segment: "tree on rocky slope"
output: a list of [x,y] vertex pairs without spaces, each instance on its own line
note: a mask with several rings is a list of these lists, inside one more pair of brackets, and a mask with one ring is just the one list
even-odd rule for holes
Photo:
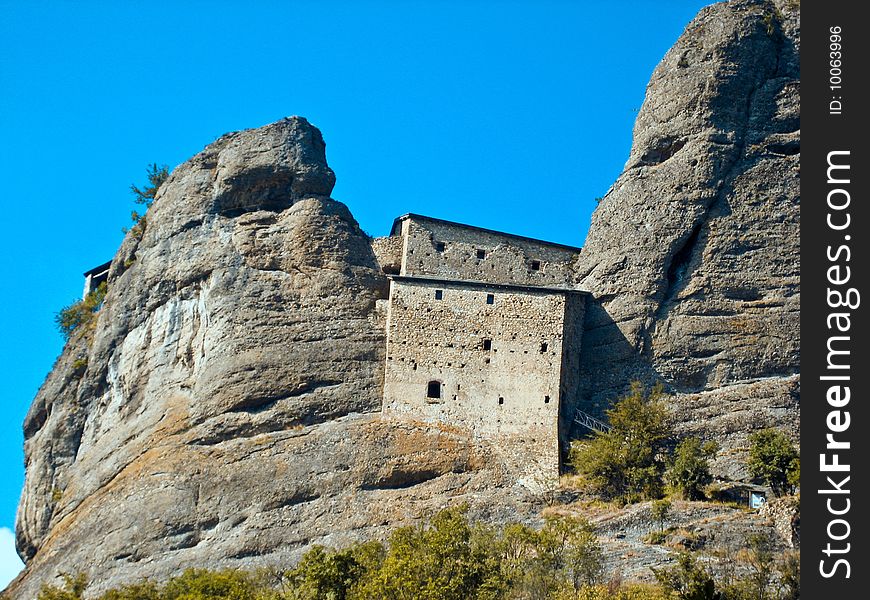
[[703,442],[695,437],[689,437],[681,441],[677,446],[667,474],[667,480],[674,490],[687,500],[699,500],[703,498],[703,488],[712,481],[709,460],[718,450],[718,446],[714,441]]
[[775,495],[780,496],[794,491],[794,486],[790,481],[797,483],[793,474],[796,469],[799,473],[799,454],[787,436],[779,430],[770,428],[755,433],[750,436],[750,448],[747,460],[747,466],[754,477],[762,481],[771,487]]
[[571,447],[569,462],[576,472],[584,476],[595,491],[607,497],[627,502],[660,497],[662,492],[662,477],[665,470],[665,444],[671,433],[662,387],[657,386],[648,391],[638,382],[634,382],[629,393],[606,412],[611,429],[605,432],[597,431],[592,439],[575,442]]
[[73,303],[61,309],[55,316],[55,322],[64,339],[69,339],[73,332],[85,326],[93,324],[95,315],[102,305],[107,292],[106,282],[102,282],[95,290],[87,294],[84,299]]
[[671,592],[678,600],[727,600],[717,589],[716,582],[707,570],[689,553],[683,552],[677,555],[677,564],[671,568],[663,569],[653,569],[656,578],[663,587]]

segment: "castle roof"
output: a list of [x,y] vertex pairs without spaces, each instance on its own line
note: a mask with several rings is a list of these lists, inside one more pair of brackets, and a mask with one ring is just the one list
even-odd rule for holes
[[538,239],[494,230],[452,221],[445,220],[414,213],[407,213],[396,218],[393,223],[390,234],[392,236],[400,234],[401,223],[405,220],[412,219],[418,221],[423,221],[451,226],[500,236],[510,238],[541,245],[564,249],[580,253],[583,248]]
[[103,273],[108,271],[112,263],[111,260],[107,262],[91,269],[82,274],[86,277]]

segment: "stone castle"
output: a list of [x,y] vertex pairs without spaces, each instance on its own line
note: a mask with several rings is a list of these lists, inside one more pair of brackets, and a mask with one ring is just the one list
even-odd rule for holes
[[567,447],[570,426],[579,404],[579,358],[586,293],[572,287],[573,268],[581,249],[409,213],[395,220],[390,237],[376,239],[373,246],[380,263],[391,278],[387,322],[387,342],[382,409],[385,415],[416,419],[464,429],[476,437],[496,441],[506,460],[521,477],[534,477],[553,482],[558,478],[561,450]]

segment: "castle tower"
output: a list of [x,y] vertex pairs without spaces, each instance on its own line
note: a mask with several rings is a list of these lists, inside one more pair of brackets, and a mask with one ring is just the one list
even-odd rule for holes
[[586,293],[570,287],[579,249],[415,215],[407,215],[396,220],[391,237],[375,246],[382,264],[397,265],[399,273],[391,276],[383,409],[385,414],[465,429],[474,437],[493,441],[518,479],[554,482],[558,479],[561,451],[567,444],[567,431],[578,402],[579,357]]

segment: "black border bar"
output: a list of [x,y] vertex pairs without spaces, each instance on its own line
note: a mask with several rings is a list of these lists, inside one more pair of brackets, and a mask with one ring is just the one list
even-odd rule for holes
[[802,299],[801,328],[801,597],[810,600],[829,598],[841,600],[867,598],[870,593],[870,575],[868,513],[870,417],[868,413],[870,370],[866,347],[870,341],[866,303],[870,302],[866,280],[870,234],[868,140],[864,139],[870,108],[866,81],[870,52],[868,46],[870,22],[861,17],[867,6],[862,2],[806,0],[801,3],[801,197],[801,277]]

